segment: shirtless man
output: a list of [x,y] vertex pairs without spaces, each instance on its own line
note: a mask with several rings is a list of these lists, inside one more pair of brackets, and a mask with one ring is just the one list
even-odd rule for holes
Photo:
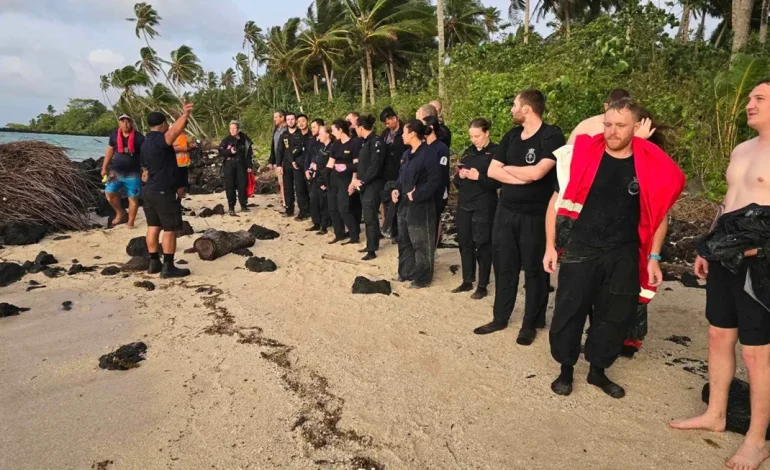
[[[742,345],[742,356],[748,370],[750,384],[751,422],[743,444],[732,457],[725,462],[726,466],[735,470],[756,470],[770,456],[765,439],[770,419],[770,325],[764,317],[768,314],[760,304],[738,297],[747,294],[740,289],[731,289],[735,275],[720,266],[713,266],[709,275],[709,263],[699,256],[695,263],[695,274],[702,279],[710,278],[708,284],[706,314],[709,321],[709,367],[710,395],[708,408],[704,414],[695,418],[675,421],[670,424],[673,429],[697,429],[718,432],[725,431],[729,387],[736,369],[735,346],[739,339]],[[737,146],[732,153],[726,175],[728,189],[718,217],[754,203],[770,207],[770,77],[759,83],[751,92],[746,108],[749,126],[758,132],[758,136]],[[713,282],[715,274],[719,274],[722,282]],[[745,255],[756,256],[756,250],[751,250]]]

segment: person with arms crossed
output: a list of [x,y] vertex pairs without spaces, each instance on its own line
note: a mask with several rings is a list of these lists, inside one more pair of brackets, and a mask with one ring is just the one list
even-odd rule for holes
[[489,167],[488,176],[502,183],[502,190],[493,225],[492,241],[498,261],[493,317],[493,321],[475,329],[473,333],[483,335],[506,328],[516,302],[521,269],[525,273],[525,305],[522,326],[516,341],[521,345],[531,345],[536,336],[536,329],[545,328],[545,315],[549,297],[550,275],[543,270],[542,261],[545,251],[545,216],[556,179],[554,151],[563,146],[565,141],[562,131],[557,127],[544,123],[542,117],[545,111],[545,96],[538,90],[528,89],[522,91],[515,97],[511,113],[515,126],[504,136]]

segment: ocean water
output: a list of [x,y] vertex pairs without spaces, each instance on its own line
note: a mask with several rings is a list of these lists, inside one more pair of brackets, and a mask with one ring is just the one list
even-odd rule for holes
[[73,160],[80,161],[89,158],[97,159],[104,155],[108,142],[108,137],[75,136],[65,135],[43,134],[4,132],[0,131],[0,144],[22,141],[42,141],[63,147]]

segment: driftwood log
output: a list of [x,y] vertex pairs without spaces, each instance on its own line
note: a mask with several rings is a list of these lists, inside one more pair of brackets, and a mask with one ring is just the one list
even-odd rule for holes
[[239,249],[252,247],[255,243],[256,237],[247,231],[230,232],[220,231],[213,229],[209,229],[202,234],[194,243],[194,247],[199,255],[200,259],[211,261]]

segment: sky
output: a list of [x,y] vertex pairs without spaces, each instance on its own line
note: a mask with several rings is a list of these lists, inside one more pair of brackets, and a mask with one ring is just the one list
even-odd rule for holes
[[[69,98],[84,98],[103,99],[99,86],[99,77],[120,67],[135,64],[139,57],[139,49],[146,44],[135,36],[133,24],[126,21],[133,13],[134,0],[0,0],[0,127],[10,122],[25,124],[52,104],[57,111],[65,109]],[[311,0],[149,0],[162,19],[158,31],[162,34],[151,43],[161,57],[168,57],[170,51],[184,44],[191,46],[200,59],[204,70],[220,72],[233,65],[233,57],[241,50],[243,25],[251,19],[264,30],[293,16],[304,17]],[[497,7],[506,18],[509,0],[482,0],[485,5]],[[540,32],[548,30],[543,22],[534,28]]]

